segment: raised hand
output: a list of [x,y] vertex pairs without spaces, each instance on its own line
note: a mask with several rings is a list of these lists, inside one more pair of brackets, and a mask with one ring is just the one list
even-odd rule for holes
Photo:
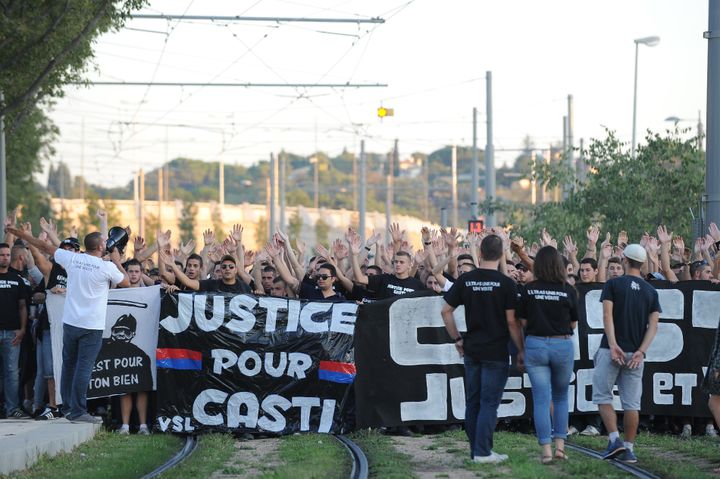
[[193,239],[190,239],[185,245],[181,242],[180,246],[180,250],[183,255],[188,256],[192,253],[195,247],[195,243]]
[[250,250],[245,250],[244,253],[244,264],[246,265],[250,265],[254,263],[255,253],[254,251]]
[[650,236],[648,232],[645,232],[642,237],[640,241],[640,245],[644,248],[646,248]]
[[41,230],[49,234],[53,232],[52,224],[49,222],[43,217],[41,217],[39,222]]
[[101,219],[102,221],[103,219],[107,220],[107,213],[104,209],[100,208],[98,208],[96,212],[97,217]]
[[318,256],[319,256],[326,259],[330,256],[331,256],[329,252],[322,244],[319,244],[315,246],[315,250]]
[[571,256],[577,253],[578,249],[576,243],[575,243],[570,235],[566,235],[564,238],[563,243],[565,251],[567,255]]
[[209,247],[215,244],[216,240],[214,232],[210,229],[206,229],[203,233],[203,239],[205,247]]
[[600,250],[600,254],[601,258],[608,260],[612,255],[613,251],[613,246],[608,241],[607,243],[603,242],[603,243]]
[[592,246],[596,245],[599,238],[599,229],[596,225],[593,225],[589,226],[586,232],[586,236],[588,241]]
[[390,234],[392,239],[394,243],[400,242],[402,241],[403,233],[398,223],[392,223],[388,230]]
[[675,235],[673,239],[672,243],[675,250],[681,255],[685,254],[684,253],[685,247],[684,241],[682,237],[678,235]]
[[281,240],[283,245],[289,245],[290,243],[289,236],[279,228],[277,228],[275,235],[277,236],[279,240]]
[[371,247],[375,245],[381,238],[381,234],[373,230],[373,234],[366,240],[366,245],[367,247]]
[[279,255],[282,251],[282,247],[275,241],[269,241],[265,247],[265,250],[269,256],[274,258],[275,257]]
[[298,251],[299,254],[303,255],[306,249],[306,243],[299,238],[296,238],[295,241],[296,247]]
[[660,245],[656,237],[649,237],[647,243],[646,248],[648,252],[657,256],[658,253],[660,249]]
[[353,234],[349,233],[346,236],[350,250],[353,255],[359,254],[361,249],[361,238],[357,233],[353,232]]
[[511,244],[510,244],[512,251],[518,253],[524,249],[525,247],[525,242],[522,236],[514,236],[511,240]]
[[720,230],[716,224],[716,223],[712,222],[709,227],[709,232],[715,242],[720,241]]
[[28,234],[28,235],[32,236],[32,226],[30,222],[26,222],[22,224],[22,230]]
[[133,243],[135,255],[147,248],[146,245],[144,238],[140,237],[141,236],[136,236]]
[[235,242],[239,244],[242,243],[242,239],[243,229],[242,225],[238,224],[234,224],[230,233],[231,237],[235,240]]
[[622,247],[624,248],[628,243],[628,236],[626,231],[620,231],[618,235],[617,244]]
[[611,242],[612,236],[610,232],[607,232],[606,235],[605,240],[601,243],[601,247],[605,247],[607,245],[611,245]]
[[157,241],[160,248],[158,249],[166,249],[169,247],[171,234],[171,230],[167,230],[166,232],[158,231],[156,237],[157,237]]
[[698,237],[695,241],[693,246],[693,250],[694,254],[699,255],[701,255],[704,248],[705,239],[702,237]]
[[423,264],[426,258],[426,254],[424,250],[419,250],[419,251],[415,253],[414,260],[417,265]]
[[333,243],[333,251],[335,258],[340,261],[349,256],[349,250],[346,244],[341,241],[340,239],[336,239]]
[[666,244],[671,242],[672,240],[672,232],[668,233],[666,228],[664,225],[660,225],[659,227],[658,225],[657,231],[658,239],[661,244]]
[[430,231],[428,227],[424,226],[421,229],[421,238],[424,244],[425,243],[430,242]]
[[79,236],[78,226],[72,225],[70,228],[70,236],[76,238],[80,237]]

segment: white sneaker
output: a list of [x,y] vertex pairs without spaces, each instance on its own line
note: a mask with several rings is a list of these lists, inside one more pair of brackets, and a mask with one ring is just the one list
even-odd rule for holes
[[692,426],[689,424],[685,424],[680,435],[680,438],[685,439],[689,439],[692,435]]
[[140,425],[138,432],[138,434],[143,435],[150,435],[150,430],[149,432],[148,426],[143,424],[144,425]]
[[130,434],[128,426],[122,426],[116,431],[121,435],[128,435]]
[[568,428],[567,435],[571,436],[574,435],[578,434],[579,431],[573,426],[569,426]]
[[712,424],[707,424],[705,432],[706,436],[717,437],[718,437],[718,432]]
[[491,454],[487,456],[475,456],[472,461],[476,463],[489,464],[497,464],[502,462],[505,460],[497,454],[491,452]]
[[503,461],[508,460],[509,456],[505,454],[496,453],[496,452],[491,450],[491,455],[493,455],[497,457],[500,461]]
[[581,433],[580,431],[580,435],[587,436],[599,436],[600,434],[599,430],[595,427],[591,425],[588,425]]

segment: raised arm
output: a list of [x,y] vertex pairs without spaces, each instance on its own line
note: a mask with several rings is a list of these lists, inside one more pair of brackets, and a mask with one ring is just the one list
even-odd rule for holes
[[573,266],[573,271],[578,275],[580,266],[578,261],[577,256],[578,251],[577,246],[570,235],[565,236],[563,243],[564,245],[565,253]]
[[610,242],[610,233],[607,234],[606,240],[602,244],[600,250],[600,257],[598,263],[598,282],[605,283],[607,279],[607,269],[610,257],[611,257],[613,249],[612,245]]
[[361,247],[361,240],[359,235],[355,232],[348,232],[346,236],[349,246],[351,263],[354,281],[359,284],[364,285],[368,285],[368,278],[362,271],[360,267],[359,258]]
[[276,270],[285,283],[295,292],[299,291],[300,281],[293,276],[284,261],[282,255],[283,249],[278,242],[273,240],[266,245],[265,250],[272,259]]
[[183,285],[189,289],[197,291],[200,289],[200,284],[198,280],[191,279],[187,277],[181,269],[177,266],[173,257],[162,249],[160,249],[159,254],[160,264],[166,264],[171,267],[175,275],[175,278],[180,281]]
[[661,225],[657,228],[658,239],[660,246],[660,266],[663,274],[667,280],[674,283],[678,281],[677,276],[671,268],[670,259],[670,246],[672,239],[672,234],[668,234],[665,226]]
[[13,235],[24,240],[29,244],[35,247],[46,254],[53,256],[55,252],[58,248],[55,246],[32,236],[32,234],[24,230],[13,227],[6,227],[5,232]]
[[107,213],[103,208],[98,208],[96,214],[99,219],[100,225],[100,232],[104,241],[108,239],[108,220]]
[[596,259],[597,255],[596,249],[596,245],[599,238],[599,229],[596,225],[592,225],[588,227],[586,232],[587,242],[586,250],[585,254],[583,258],[591,258]]

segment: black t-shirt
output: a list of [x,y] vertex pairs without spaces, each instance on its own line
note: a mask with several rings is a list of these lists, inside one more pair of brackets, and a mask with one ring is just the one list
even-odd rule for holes
[[67,288],[67,273],[65,269],[60,265],[53,260],[51,270],[48,277],[48,283],[46,289],[51,289],[57,286],[64,288]]
[[245,282],[238,278],[236,278],[235,284],[226,284],[220,279],[208,279],[199,281],[199,291],[216,292],[223,292],[241,294],[250,294],[251,292],[250,287]]
[[368,277],[368,290],[372,298],[377,299],[384,299],[391,298],[398,295],[402,295],[420,290],[426,289],[420,280],[413,277],[402,279],[397,278],[394,274],[380,274]]
[[[635,276],[625,275],[607,281],[603,289],[600,301],[608,300],[613,302],[613,321],[616,341],[624,352],[633,352],[637,351],[643,340],[648,324],[649,315],[654,312],[661,312],[657,291],[643,279]],[[609,344],[605,333],[601,341],[600,348],[609,348]]]
[[527,319],[526,333],[529,335],[542,336],[573,335],[573,330],[570,323],[578,321],[577,302],[577,294],[574,288],[566,283],[561,284],[538,281],[532,281],[520,290],[520,297],[517,314],[518,318]]
[[461,305],[465,305],[465,315],[468,331],[463,337],[463,348],[468,357],[476,361],[486,360],[503,361],[508,361],[508,342],[510,338],[506,315],[506,310],[515,310],[517,301],[517,289],[515,283],[508,277],[496,270],[484,269],[478,269],[462,274],[444,296],[445,300],[450,306],[457,307]]
[[23,278],[12,269],[5,273],[0,273],[0,330],[18,330],[21,326],[19,311],[19,301],[28,299],[31,293],[30,289]]

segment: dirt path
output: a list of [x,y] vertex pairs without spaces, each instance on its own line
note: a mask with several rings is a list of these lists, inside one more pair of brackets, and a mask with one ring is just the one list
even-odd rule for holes
[[[417,437],[392,437],[396,450],[408,455],[413,469],[413,474],[419,479],[442,478],[456,478],[461,479],[478,477],[483,475],[482,471],[465,469],[465,463],[469,458],[468,454],[469,448],[467,441],[462,441],[446,436],[435,436],[430,435]],[[494,468],[494,473],[503,473],[503,467]]]
[[210,479],[224,479],[247,478],[257,477],[266,472],[274,470],[280,463],[278,455],[279,438],[269,438],[247,441],[236,441],[235,448],[235,452],[222,469],[214,473]]

